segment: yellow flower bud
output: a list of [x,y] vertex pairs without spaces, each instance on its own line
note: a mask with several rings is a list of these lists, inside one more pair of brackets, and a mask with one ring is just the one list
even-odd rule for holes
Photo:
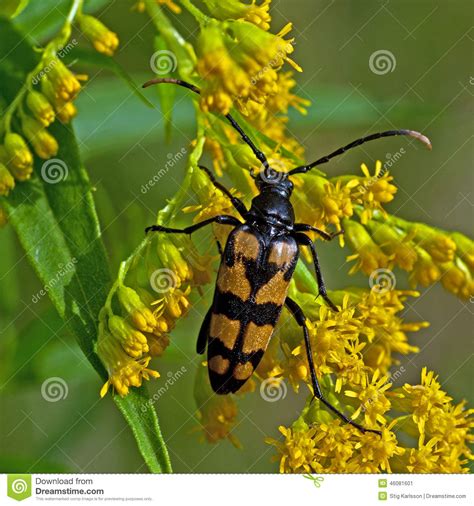
[[145,332],[152,332],[156,326],[157,323],[152,311],[145,305],[136,291],[131,288],[124,286],[120,286],[117,292],[119,300],[130,319],[139,330]]
[[408,271],[411,271],[417,259],[417,254],[413,244],[412,244],[410,240],[406,240],[406,236],[397,231],[397,229],[386,223],[381,223],[373,221],[370,221],[368,225],[372,233],[374,239],[377,243],[387,255],[392,256],[396,264],[401,268]]
[[97,51],[108,56],[112,56],[117,48],[118,47],[119,41],[117,34],[108,29],[101,21],[94,17],[89,15],[81,15],[78,19],[80,28],[88,39],[90,40]]
[[415,239],[423,249],[427,251],[434,261],[440,263],[449,262],[454,259],[456,248],[456,244],[453,239],[446,234],[427,225],[417,223],[414,227],[414,235]]
[[25,135],[33,146],[34,150],[39,157],[43,159],[49,159],[57,154],[59,147],[55,138],[36,120],[28,116],[25,116],[22,121],[22,128]]
[[416,247],[418,258],[413,270],[410,275],[410,281],[413,287],[420,283],[423,286],[427,286],[435,282],[441,277],[441,273],[439,269],[433,261],[432,257],[421,247]]
[[51,83],[54,90],[55,99],[65,102],[73,100],[80,90],[81,86],[76,76],[56,57],[46,65],[50,70],[48,75],[48,79]]
[[269,30],[271,18],[269,12],[270,0],[264,0],[261,5],[256,5],[254,1],[250,4],[246,4],[236,0],[227,0],[224,2],[220,0],[203,0],[212,16],[220,20],[233,19],[244,19],[254,24],[264,30]]
[[26,102],[30,110],[34,116],[44,127],[48,127],[55,119],[55,115],[53,107],[44,94],[36,91],[32,91],[27,94]]
[[70,101],[63,104],[58,104],[56,114],[58,118],[62,123],[67,124],[75,117],[77,113],[77,109],[73,102]]
[[120,341],[125,352],[133,358],[140,358],[143,354],[148,352],[149,349],[146,338],[142,333],[134,328],[120,316],[114,315],[109,318],[108,323],[109,329],[113,336]]
[[449,262],[442,265],[443,274],[441,278],[441,282],[446,289],[458,296],[464,299],[468,299],[474,295],[474,283],[468,268],[459,258],[454,262]]
[[364,226],[352,220],[345,219],[343,223],[345,234],[349,244],[356,253],[346,258],[349,260],[358,259],[358,263],[351,268],[351,274],[360,268],[365,274],[369,275],[378,268],[382,268],[387,266],[389,262],[389,258],[382,251],[372,239]]
[[[15,181],[13,177],[4,164],[0,162],[0,196],[7,196],[12,189],[13,189],[15,185]],[[5,215],[3,208],[0,207],[0,226],[2,226],[2,222]]]
[[33,168],[33,157],[24,139],[19,135],[14,133],[10,133],[5,136],[4,146],[7,158],[6,162],[11,172],[17,180],[23,181],[30,178]]

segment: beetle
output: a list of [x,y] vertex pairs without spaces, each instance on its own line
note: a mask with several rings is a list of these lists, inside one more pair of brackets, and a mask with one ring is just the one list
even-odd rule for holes
[[[380,434],[380,431],[366,428],[348,417],[325,398],[320,387],[316,373],[306,319],[301,307],[286,294],[299,257],[299,247],[308,247],[311,251],[319,293],[329,307],[335,311],[339,310],[328,296],[314,242],[305,232],[313,231],[326,240],[331,240],[341,232],[330,234],[308,224],[295,222],[295,214],[290,199],[293,190],[292,175],[303,174],[361,144],[384,137],[395,136],[407,136],[420,140],[431,150],[431,143],[427,137],[413,130],[390,130],[369,135],[356,140],[309,164],[296,167],[286,173],[271,167],[266,157],[246,134],[230,112],[224,116],[252,151],[262,165],[258,174],[251,172],[259,193],[253,198],[250,209],[215,178],[207,168],[200,166],[208,175],[213,185],[227,196],[241,217],[243,222],[231,215],[220,215],[181,229],[155,225],[146,228],[146,232],[181,233],[190,234],[207,225],[215,223],[233,227],[222,253],[212,305],[205,317],[198,336],[197,353],[204,354],[207,345],[208,367],[211,386],[217,394],[236,393],[251,376],[263,357],[284,305],[288,309],[302,329],[313,390],[313,396],[344,421],[362,431]],[[145,83],[143,87],[164,83],[171,83],[186,88],[200,95],[200,89],[187,82],[172,78],[156,78]]]

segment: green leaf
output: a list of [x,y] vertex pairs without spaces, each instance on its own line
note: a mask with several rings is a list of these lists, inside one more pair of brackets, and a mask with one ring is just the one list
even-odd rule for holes
[[141,453],[149,469],[154,473],[168,473],[172,472],[171,464],[167,452],[163,451],[165,447],[155,410],[152,405],[143,400],[146,396],[143,387],[139,389],[133,389],[126,397],[122,398],[118,396],[114,396],[114,401],[131,427]]
[[89,65],[112,71],[114,73],[126,83],[138,98],[147,106],[154,109],[155,107],[153,103],[149,101],[141,91],[141,87],[138,86],[132,78],[119,63],[110,57],[97,52],[93,50],[75,47],[64,58],[65,63],[73,63],[77,61],[82,64]]
[[[46,161],[35,159],[34,175],[29,182],[18,183],[11,195],[1,201],[31,264],[35,270],[43,286],[44,296],[48,295],[62,319],[72,329],[83,352],[105,382],[107,374],[99,358],[94,352],[94,344],[96,339],[98,314],[105,301],[111,280],[107,258],[96,213],[88,175],[80,160],[78,148],[72,128],[56,122],[49,129],[61,146],[56,158]],[[154,408],[149,405],[145,389],[129,393],[130,397],[114,399],[131,427],[145,461],[153,472],[170,471],[169,458],[162,438]],[[8,79],[8,86],[2,86],[0,93],[9,103],[14,95],[13,90],[18,90],[35,60],[33,50],[29,49],[30,64],[18,60],[15,51],[7,51],[13,47],[18,47],[27,54],[23,37],[13,29],[9,22],[0,19],[0,59]],[[17,44],[13,43],[16,36]]]

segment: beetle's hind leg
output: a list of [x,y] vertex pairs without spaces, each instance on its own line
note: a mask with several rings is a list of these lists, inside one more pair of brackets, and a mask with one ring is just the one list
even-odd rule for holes
[[325,399],[321,390],[317,377],[314,364],[308,329],[306,323],[306,318],[300,306],[295,301],[288,297],[284,303],[292,314],[299,326],[301,326],[303,330],[305,345],[310,372],[313,391],[313,395],[329,409],[338,416],[345,422],[355,427],[364,433],[369,432],[375,433],[381,435],[380,431],[372,429],[368,429],[357,423],[352,420]]

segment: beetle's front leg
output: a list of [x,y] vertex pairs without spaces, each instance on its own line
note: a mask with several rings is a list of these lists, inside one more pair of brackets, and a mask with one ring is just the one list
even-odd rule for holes
[[320,229],[307,224],[299,223],[295,223],[293,230],[296,232],[301,232],[312,231],[317,233],[321,237],[326,240],[329,241],[340,235],[344,233],[342,229],[336,232],[330,233],[324,231]]
[[203,227],[212,223],[225,224],[223,225],[237,226],[242,224],[237,218],[229,215],[218,215],[220,216],[213,217],[196,224],[187,227],[183,229],[177,229],[163,226],[159,225],[154,225],[146,228],[145,231],[147,233],[152,232],[175,233],[179,233],[190,234],[197,230]]
[[295,233],[293,237],[294,237],[298,244],[310,247],[313,259],[315,270],[315,272],[319,290],[319,294],[330,307],[334,311],[339,311],[335,305],[330,299],[327,293],[325,284],[321,270],[317,253],[313,241],[309,237],[302,233]]

